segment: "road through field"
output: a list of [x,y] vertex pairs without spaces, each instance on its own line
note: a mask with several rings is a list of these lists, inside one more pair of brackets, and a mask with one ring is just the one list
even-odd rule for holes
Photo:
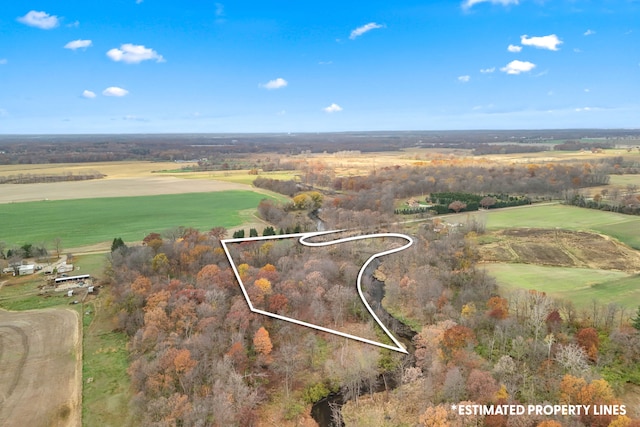
[[184,179],[173,177],[137,177],[133,178],[118,178],[81,181],[27,184],[5,184],[0,187],[0,204],[7,203],[48,200],[65,200],[110,197],[119,197],[153,195],[210,192],[232,190],[243,190],[254,191],[253,187],[243,184],[205,179]]
[[48,309],[18,312],[11,312],[0,310],[0,425],[7,427],[18,426],[32,426],[79,427],[81,423],[81,346],[78,313],[68,309]]

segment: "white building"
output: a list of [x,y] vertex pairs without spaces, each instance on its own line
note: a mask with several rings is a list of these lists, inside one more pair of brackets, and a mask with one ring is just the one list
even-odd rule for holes
[[27,265],[23,265],[19,266],[19,274],[20,276],[25,275],[34,274],[35,270],[35,265],[33,264],[29,264]]

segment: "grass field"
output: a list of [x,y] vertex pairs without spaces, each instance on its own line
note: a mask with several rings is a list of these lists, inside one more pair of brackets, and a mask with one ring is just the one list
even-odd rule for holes
[[0,222],[3,226],[2,238],[9,246],[27,243],[51,242],[55,237],[60,237],[65,248],[76,247],[108,241],[112,241],[117,236],[126,241],[139,241],[150,232],[160,232],[176,226],[187,226],[205,230],[217,226],[232,227],[243,223],[240,211],[256,208],[260,200],[270,196],[248,191],[224,191],[222,192],[130,197],[28,202],[2,205],[0,209]]
[[623,175],[610,175],[610,184],[612,185],[619,186],[636,185],[640,186],[640,174],[627,174]]
[[466,213],[447,216],[447,222],[465,222],[467,218],[476,215],[486,215],[486,226],[489,231],[510,228],[541,228],[552,229],[557,228],[571,230],[591,231],[611,236],[636,249],[640,249],[640,216],[627,215],[558,204],[545,204],[489,211]]
[[118,426],[133,426],[138,424],[132,417],[129,405],[132,398],[130,390],[130,382],[127,372],[128,365],[127,338],[124,333],[113,331],[112,319],[114,315],[103,307],[102,303],[106,298],[101,294],[98,299],[84,305],[83,322],[83,394],[82,417],[83,425]]
[[200,172],[187,172],[163,171],[163,175],[169,175],[177,178],[190,179],[205,179],[243,184],[252,185],[254,180],[259,177],[280,180],[293,180],[299,173],[295,171],[261,172],[259,176],[254,175],[250,175],[248,170],[235,170],[233,171],[222,171]]
[[553,297],[572,301],[578,307],[586,307],[595,299],[600,304],[617,303],[623,306],[633,309],[637,308],[640,297],[640,276],[631,276],[625,273],[616,271],[579,268],[554,267],[526,264],[509,264],[497,263],[484,265],[488,272],[496,278],[500,287],[504,290],[523,289],[534,289],[545,292]]

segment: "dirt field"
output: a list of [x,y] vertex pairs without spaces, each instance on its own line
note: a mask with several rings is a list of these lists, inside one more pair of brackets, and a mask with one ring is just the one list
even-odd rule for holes
[[211,180],[190,180],[171,177],[162,177],[109,178],[97,180],[69,182],[26,184],[4,184],[0,190],[0,203],[7,203],[46,200],[65,200],[104,197],[118,197],[169,194],[193,193],[232,190],[254,190],[251,186],[234,183]]
[[171,162],[124,161],[122,162],[104,162],[82,163],[39,164],[7,165],[0,165],[0,176],[7,176],[21,173],[26,174],[63,174],[68,173],[79,174],[97,171],[104,174],[109,178],[137,177],[148,176],[154,171],[170,169],[176,169],[187,164],[179,164]]
[[637,273],[640,268],[640,253],[605,236],[593,233],[543,229],[509,229],[490,234],[495,241],[479,246],[482,261],[493,262],[508,262],[534,264],[551,266],[574,267],[624,271],[630,273]]
[[68,309],[49,309],[33,311],[15,312],[0,311],[0,394],[0,425],[7,427],[14,426],[64,426],[75,427],[81,425],[81,347],[78,316],[76,312]]

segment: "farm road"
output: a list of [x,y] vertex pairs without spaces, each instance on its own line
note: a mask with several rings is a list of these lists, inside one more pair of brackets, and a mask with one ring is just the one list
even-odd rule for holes
[[67,309],[47,309],[19,312],[11,312],[0,310],[0,425],[8,427],[15,426],[36,426],[77,427],[81,425],[81,347],[78,312]]

